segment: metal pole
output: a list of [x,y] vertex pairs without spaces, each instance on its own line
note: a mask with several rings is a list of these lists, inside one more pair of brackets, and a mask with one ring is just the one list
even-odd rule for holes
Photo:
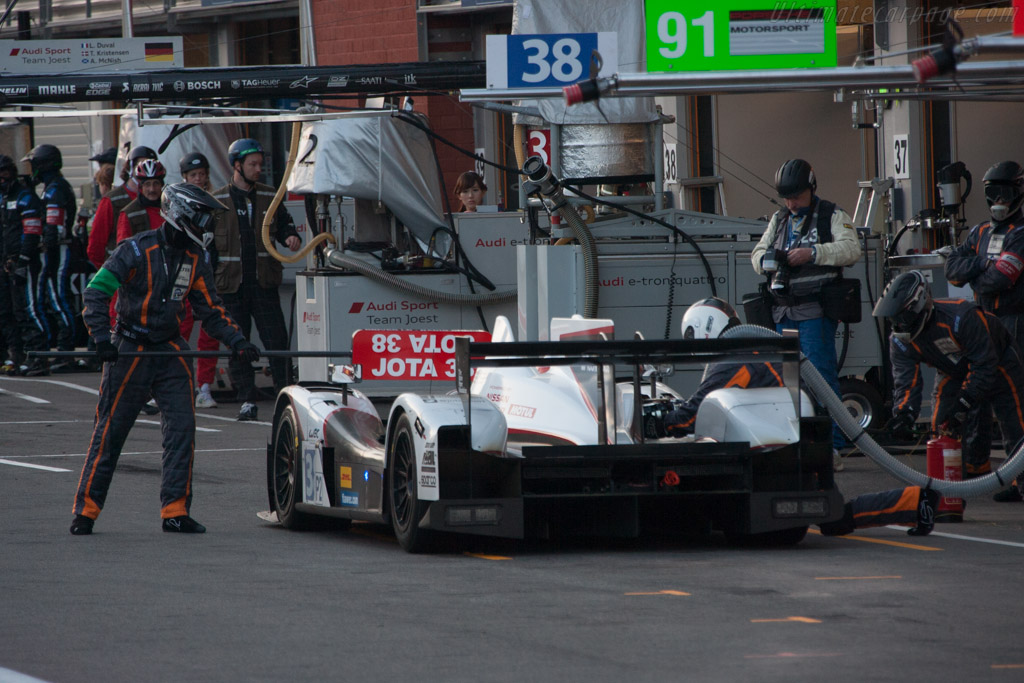
[[[158,357],[175,358],[228,358],[233,355],[233,351],[223,350],[208,351],[196,350],[153,350],[149,351],[125,351],[117,353],[119,357],[140,358],[154,358]],[[301,351],[279,350],[260,350],[260,356],[268,358],[325,358],[338,357],[351,358],[352,351]],[[30,351],[26,353],[29,358],[77,358],[95,355],[90,351]]]
[[8,5],[2,16],[0,16],[0,29],[3,25],[7,20],[18,1],[19,0],[10,0]]
[[299,18],[300,24],[300,34],[301,38],[300,47],[300,58],[306,66],[318,66],[315,39],[315,35],[312,18],[311,0],[300,0],[299,6],[300,14]]
[[[751,70],[681,73],[628,73],[618,74],[609,79],[609,90],[601,96],[614,96],[757,93],[826,90],[845,87],[886,88],[919,87],[913,68],[909,65],[844,67],[826,69],[790,70]],[[953,74],[937,76],[928,81],[928,88],[963,87],[981,84],[1024,84],[1024,60],[961,63]],[[467,89],[460,91],[460,100],[468,102],[526,99],[561,98],[565,95],[560,87],[514,89]]]
[[122,36],[125,38],[133,38],[134,36],[132,20],[132,4],[133,0],[122,0]]

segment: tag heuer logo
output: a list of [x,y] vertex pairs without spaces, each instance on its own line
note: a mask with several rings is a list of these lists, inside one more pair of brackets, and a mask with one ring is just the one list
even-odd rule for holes
[[230,84],[233,89],[237,89],[241,88],[241,81],[239,80],[231,80]]

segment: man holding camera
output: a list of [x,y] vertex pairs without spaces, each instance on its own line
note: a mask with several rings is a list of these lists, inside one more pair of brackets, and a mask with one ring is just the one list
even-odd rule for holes
[[[822,303],[823,287],[842,278],[842,267],[856,264],[863,252],[850,216],[833,203],[816,196],[817,182],[811,165],[803,159],[790,159],[779,168],[775,176],[775,189],[786,206],[774,214],[765,232],[753,250],[751,258],[754,271],[769,277],[773,321],[777,330],[798,329],[802,352],[811,362],[836,393],[840,396],[835,340],[838,321],[827,316]],[[837,425],[833,425],[833,441],[837,470],[841,468],[837,450],[847,444]]]

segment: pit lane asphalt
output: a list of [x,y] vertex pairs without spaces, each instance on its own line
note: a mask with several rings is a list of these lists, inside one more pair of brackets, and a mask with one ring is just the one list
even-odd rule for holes
[[[204,536],[165,535],[159,528],[160,428],[146,415],[129,436],[103,513],[91,537],[69,536],[70,510],[92,425],[99,374],[75,374],[0,381],[0,683],[28,676],[48,681],[325,681],[721,680],[784,681],[1024,680],[1021,568],[1024,557],[1024,505],[971,500],[963,524],[939,526],[937,533],[921,540],[889,528],[867,530],[842,539],[811,534],[794,549],[731,548],[719,534],[698,540],[651,537],[630,543],[599,541],[516,543],[474,539],[460,550],[425,556],[404,554],[385,527],[357,523],[351,531],[290,532],[256,518],[266,508],[265,453],[270,423],[236,423],[237,403],[199,412],[192,513],[210,529]],[[837,480],[846,495],[898,486],[865,458],[848,458]],[[270,401],[260,403],[261,416],[269,419]]]

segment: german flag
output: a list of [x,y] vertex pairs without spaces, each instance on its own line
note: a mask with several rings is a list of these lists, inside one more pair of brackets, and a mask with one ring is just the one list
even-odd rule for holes
[[173,43],[168,42],[154,43],[147,42],[145,45],[145,62],[174,62]]

